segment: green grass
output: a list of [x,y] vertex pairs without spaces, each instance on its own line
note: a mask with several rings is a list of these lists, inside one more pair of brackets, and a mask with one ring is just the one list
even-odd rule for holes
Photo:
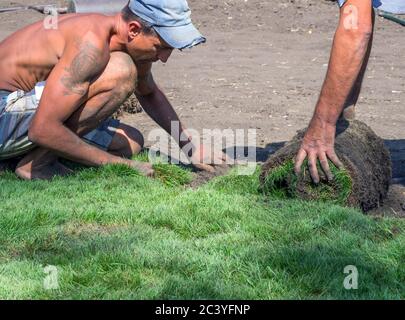
[[[332,299],[405,298],[405,221],[398,219],[374,219],[354,210],[327,203],[305,202],[297,200],[271,199],[258,193],[258,172],[252,176],[236,176],[233,172],[228,176],[218,178],[194,191],[184,185],[191,173],[177,167],[165,165],[161,179],[148,179],[125,167],[109,166],[102,169],[82,169],[69,178],[57,178],[50,182],[23,182],[10,173],[0,176],[0,299],[251,299]],[[346,291],[343,287],[344,275],[343,270],[346,265],[355,265],[359,272],[359,290]],[[43,269],[47,264],[58,267],[59,290],[45,290],[43,284],[45,276]]]
[[[340,205],[346,205],[349,197],[352,191],[352,181],[347,171],[345,170],[339,170],[333,163],[329,161],[329,165],[334,178],[332,182],[326,182],[322,180],[316,186],[315,184],[306,182],[305,176],[309,176],[308,163],[306,159],[302,166],[302,173],[304,181],[304,191],[306,198],[319,201],[332,203]],[[270,196],[285,199],[299,198],[297,192],[298,178],[294,171],[294,160],[290,160],[281,165],[273,169],[266,177],[262,191]],[[318,173],[322,170],[318,161]]]

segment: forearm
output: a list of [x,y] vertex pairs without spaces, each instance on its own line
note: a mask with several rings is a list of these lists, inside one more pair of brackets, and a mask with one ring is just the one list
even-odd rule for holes
[[46,131],[37,129],[29,131],[29,138],[35,143],[43,147],[51,150],[62,157],[89,166],[99,166],[109,164],[116,164],[120,163],[125,164],[127,160],[110,154],[91,145],[85,142],[78,136],[62,124],[57,124],[53,125],[48,125]]
[[366,57],[371,34],[367,32],[357,31],[346,31],[342,25],[338,30],[336,34],[331,55],[328,72],[315,110],[314,116],[311,123],[330,125],[335,125],[339,117],[343,110],[345,104],[361,71],[364,61]]
[[[178,116],[168,99],[160,89],[156,87],[153,92],[145,96],[137,95],[138,100],[145,111],[153,120],[169,134],[172,136],[182,149],[190,140],[188,139],[181,139],[182,134],[184,133],[183,137],[184,136],[188,136],[185,131],[185,129]],[[172,130],[172,122],[178,122],[179,126],[179,129],[176,133],[176,130]]]

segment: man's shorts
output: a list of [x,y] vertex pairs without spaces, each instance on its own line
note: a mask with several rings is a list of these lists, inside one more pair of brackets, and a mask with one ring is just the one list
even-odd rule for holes
[[[405,0],[373,0],[373,4],[374,8],[391,13],[396,14],[405,14]],[[341,8],[343,5],[347,0],[337,0]]]
[[[45,83],[39,83],[34,90],[27,92],[20,90],[14,92],[0,91],[0,160],[8,159],[25,154],[36,147],[28,138],[28,131],[39,104]],[[114,119],[108,119],[101,124],[101,126],[84,136],[83,140],[101,149],[106,150],[109,148],[120,122]]]

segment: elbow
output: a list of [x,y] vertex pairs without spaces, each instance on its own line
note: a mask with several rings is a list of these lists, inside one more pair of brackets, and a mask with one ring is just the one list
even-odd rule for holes
[[366,26],[362,26],[361,28],[360,26],[356,29],[347,29],[343,28],[342,32],[340,33],[347,37],[351,39],[351,41],[360,42],[368,42],[371,38],[373,34],[373,29]]
[[358,28],[352,29],[348,29],[343,27],[338,30],[336,37],[343,47],[348,48],[346,49],[351,49],[357,52],[362,52],[366,50],[370,43],[371,39],[373,35],[373,28],[366,26],[358,26]]
[[373,34],[373,24],[370,20],[370,22],[367,22],[352,24],[347,25],[346,23],[341,23],[338,29],[338,34],[342,34],[341,35],[351,39],[351,41],[355,41],[362,42],[366,41],[368,42],[371,38]]
[[149,89],[143,88],[145,89],[137,90],[136,89],[135,93],[138,98],[144,98],[152,96],[154,94],[154,90],[147,88]]
[[338,31],[343,34],[354,39],[365,40],[370,39],[373,33],[374,26],[375,20],[375,13],[369,13],[368,10],[360,9],[356,9],[356,6],[352,5],[349,5],[343,9],[340,16]]
[[155,94],[157,89],[157,88],[156,84],[151,85],[149,84],[143,83],[138,85],[135,91],[136,96],[139,97],[146,98],[144,97],[149,97]]

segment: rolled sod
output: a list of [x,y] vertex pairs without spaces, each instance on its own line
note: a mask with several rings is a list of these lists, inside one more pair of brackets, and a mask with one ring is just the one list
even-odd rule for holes
[[269,196],[291,198],[300,198],[306,200],[327,201],[346,206],[357,207],[366,212],[380,206],[387,195],[392,173],[390,154],[383,141],[365,124],[356,120],[348,121],[342,120],[338,123],[335,144],[336,153],[344,165],[344,170],[339,170],[329,161],[335,179],[329,183],[318,162],[318,170],[321,180],[318,185],[313,184],[306,161],[303,165],[301,174],[297,177],[294,172],[294,159],[299,149],[306,130],[301,131],[286,145],[270,157],[263,166],[260,178],[261,190]]

